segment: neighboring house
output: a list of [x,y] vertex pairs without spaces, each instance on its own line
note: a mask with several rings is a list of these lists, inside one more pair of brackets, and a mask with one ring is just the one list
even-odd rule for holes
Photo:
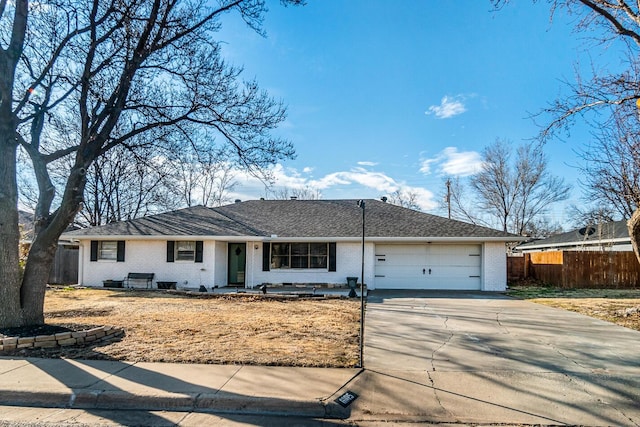
[[[76,240],[80,247],[80,284],[99,287],[105,279],[121,280],[130,272],[155,273],[154,281],[172,281],[185,288],[236,286],[251,288],[266,284],[345,284],[348,276],[360,277],[362,265],[362,211],[355,200],[254,200],[213,208],[199,206],[67,233],[64,237]],[[365,200],[364,278],[368,288],[481,290],[502,291],[506,286],[506,243],[521,240],[518,236],[491,229],[428,214],[374,200]]]
[[34,221],[33,214],[22,210],[18,210],[19,217],[18,221],[20,228],[21,235],[20,238],[21,242],[24,242],[30,244],[33,239],[33,223]]
[[551,236],[545,239],[538,240],[525,243],[518,245],[514,250],[526,253],[548,251],[633,251],[629,234],[626,220],[623,220],[590,226]]
[[[78,254],[79,247],[77,243],[61,238],[59,240],[51,272],[49,276],[48,283],[53,284],[74,284],[78,283],[78,263],[79,259]],[[20,244],[20,258],[26,258],[34,237],[34,219],[33,214],[25,211],[19,210],[19,224],[21,233]]]
[[33,214],[22,210],[18,210],[19,217],[18,222],[20,229],[20,258],[25,259],[27,255],[33,239]]

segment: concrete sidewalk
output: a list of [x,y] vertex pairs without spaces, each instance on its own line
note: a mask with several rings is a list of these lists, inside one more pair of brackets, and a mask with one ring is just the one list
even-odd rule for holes
[[96,361],[61,359],[20,359],[0,357],[0,405],[47,407],[51,408],[156,410],[245,414],[263,414],[323,418],[348,418],[351,412],[334,401],[341,389],[361,372],[357,369],[336,369],[184,364],[150,363],[133,363],[114,361]]

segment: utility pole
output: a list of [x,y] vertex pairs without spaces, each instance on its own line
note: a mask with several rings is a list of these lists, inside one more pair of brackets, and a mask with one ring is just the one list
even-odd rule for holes
[[447,190],[446,199],[445,199],[448,206],[448,218],[451,219],[451,183],[450,179],[447,179],[446,184]]

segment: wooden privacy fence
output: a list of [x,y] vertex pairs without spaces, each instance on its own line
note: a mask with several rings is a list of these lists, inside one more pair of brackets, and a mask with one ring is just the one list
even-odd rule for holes
[[525,256],[507,256],[507,281],[510,283],[518,281],[526,278],[525,273]]
[[555,252],[526,253],[523,257],[512,257],[523,259],[519,262],[507,263],[509,280],[518,280],[515,278],[532,278],[553,285],[565,288],[633,288],[640,287],[640,264],[633,252],[560,251]]
[[74,284],[78,283],[78,276],[79,256],[78,258],[79,247],[76,245],[69,246],[60,244],[58,247],[50,274],[48,283],[53,284]]

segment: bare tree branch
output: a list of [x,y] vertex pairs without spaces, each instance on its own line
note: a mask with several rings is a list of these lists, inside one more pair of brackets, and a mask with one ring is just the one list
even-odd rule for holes
[[[14,18],[0,21],[0,29],[11,36],[6,48],[0,51],[0,156],[4,163],[0,170],[0,194],[8,195],[7,201],[0,202],[0,223],[17,223],[6,240],[0,232],[0,255],[18,240],[16,170],[18,142],[29,155],[39,192],[36,208],[39,225],[26,263],[23,279],[19,279],[15,250],[6,258],[0,257],[0,274],[10,284],[0,288],[0,304],[18,308],[0,313],[0,326],[42,322],[45,285],[59,236],[74,219],[85,199],[92,195],[103,197],[92,210],[108,220],[146,213],[148,208],[159,205],[156,190],[144,192],[145,188],[164,189],[169,173],[152,169],[159,153],[191,146],[193,140],[176,138],[187,128],[197,128],[208,140],[207,150],[219,144],[234,147],[228,162],[256,174],[278,160],[294,157],[293,144],[272,135],[272,130],[286,118],[286,107],[260,90],[255,82],[240,79],[241,69],[224,63],[216,33],[220,28],[219,16],[235,11],[259,34],[266,7],[264,0],[220,0],[214,3],[204,0],[57,0],[55,7],[37,2],[30,9],[26,0],[0,1],[0,11],[5,14],[12,9]],[[124,183],[123,177],[132,177],[129,186],[140,190],[131,194],[119,191],[110,184]],[[113,149],[131,153],[128,164],[120,158]],[[300,4],[300,0],[282,0],[282,4]],[[229,186],[232,182],[227,174],[222,180]],[[113,168],[114,175],[100,168]]]
[[485,214],[490,215],[496,219],[504,231],[508,231],[523,236],[534,222],[554,203],[568,198],[570,188],[561,178],[550,175],[547,168],[547,160],[540,147],[524,144],[518,147],[512,160],[513,149],[508,141],[498,139],[495,143],[485,148],[483,152],[483,169],[470,179],[472,188],[476,191],[476,196],[480,207],[484,210]]

